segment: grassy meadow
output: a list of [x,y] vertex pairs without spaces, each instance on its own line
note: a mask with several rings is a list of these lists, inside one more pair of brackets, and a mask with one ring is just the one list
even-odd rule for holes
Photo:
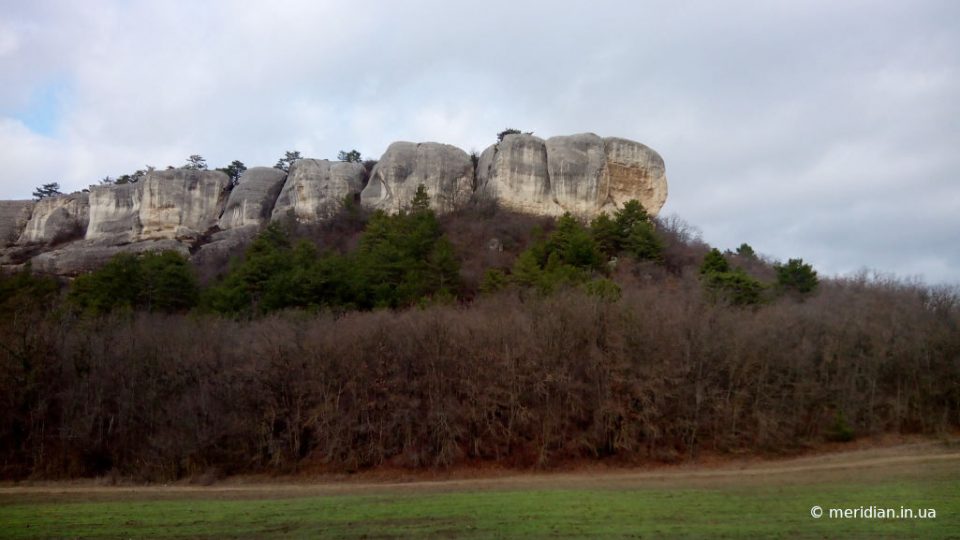
[[[0,538],[75,537],[91,538],[274,537],[297,538],[437,538],[558,537],[575,538],[746,537],[791,538],[863,537],[957,538],[960,531],[960,459],[946,459],[933,462],[848,469],[785,470],[749,475],[726,469],[718,476],[679,473],[651,476],[617,473],[521,476],[487,481],[437,482],[341,488],[328,492],[305,485],[244,486],[229,489],[93,488],[89,491],[8,489],[0,494]],[[854,508],[861,506],[935,508],[935,519],[815,519],[809,514],[812,506]]]

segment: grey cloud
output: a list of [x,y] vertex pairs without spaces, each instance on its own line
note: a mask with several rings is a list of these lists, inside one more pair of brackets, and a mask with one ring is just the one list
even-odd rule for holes
[[[339,149],[354,148],[375,157],[393,140],[438,140],[481,151],[505,126],[535,131],[542,136],[588,131],[642,140],[664,155],[671,184],[667,208],[703,229],[706,240],[726,248],[746,241],[775,258],[805,257],[827,273],[851,271],[865,265],[939,281],[960,281],[960,255],[953,239],[960,228],[960,157],[960,4],[948,1],[888,2],[569,2],[438,2],[127,2],[102,0],[94,2],[19,3],[8,10],[1,30],[15,37],[0,41],[0,70],[6,75],[0,89],[0,197],[27,196],[35,184],[55,178],[74,189],[145,165],[179,164],[187,154],[200,152],[214,165],[240,159],[249,164],[270,164],[285,150],[294,148],[318,157],[333,157]],[[45,81],[68,76],[73,92],[55,137],[27,133],[12,118]]]

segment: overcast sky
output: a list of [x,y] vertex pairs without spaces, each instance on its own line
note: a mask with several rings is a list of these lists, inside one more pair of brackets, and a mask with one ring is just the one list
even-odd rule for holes
[[701,229],[705,240],[723,249],[749,242],[757,251],[778,259],[801,257],[826,274],[844,274],[867,268],[938,283],[960,283],[960,1],[763,1],[563,2],[341,1],[43,1],[0,0],[0,199],[29,198],[34,186],[55,180],[70,191],[150,165],[179,165],[196,152],[218,167],[236,159],[251,165],[272,165],[285,150],[298,149],[305,157],[334,158],[340,149],[359,149],[365,157],[377,157],[395,140],[448,142],[467,150],[482,150],[507,126],[533,132],[540,137],[586,132],[637,139],[658,151],[666,162],[670,193],[663,214],[676,214]]

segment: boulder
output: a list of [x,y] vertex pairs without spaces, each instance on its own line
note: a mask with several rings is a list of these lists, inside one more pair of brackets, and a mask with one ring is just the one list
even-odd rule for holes
[[657,153],[640,143],[618,138],[603,138],[591,133],[553,137],[545,141],[531,135],[507,135],[501,142],[486,149],[480,157],[477,173],[477,197],[492,199],[504,208],[539,215],[557,215],[567,212],[589,219],[604,211],[613,212],[631,198],[639,200],[651,216],[656,216],[666,200],[667,186],[663,160]]
[[276,220],[292,216],[299,222],[315,222],[330,218],[338,212],[345,199],[349,196],[357,196],[362,188],[364,169],[362,164],[349,162],[333,162],[326,160],[302,159],[293,163],[272,212],[272,219]]
[[189,249],[183,244],[175,240],[157,240],[140,242],[118,246],[112,246],[92,243],[84,241],[72,243],[64,248],[39,254],[31,259],[32,268],[36,271],[59,275],[72,276],[97,269],[119,253],[142,253],[152,251],[175,251],[189,257]]
[[438,212],[448,212],[469,201],[474,188],[474,169],[472,159],[466,152],[452,145],[429,142],[422,143],[396,142],[391,144],[373,169],[368,183],[361,194],[361,202],[364,206],[393,213],[409,207],[419,186],[424,185],[430,198],[432,208]]
[[581,216],[593,217],[606,202],[607,190],[603,183],[606,160],[603,138],[591,133],[552,137],[546,140],[547,166],[553,200],[566,212]]
[[239,184],[231,191],[223,213],[219,220],[219,227],[224,230],[262,224],[270,219],[277,199],[284,185],[287,173],[279,169],[268,167],[255,167],[247,170],[241,177]]
[[34,205],[34,201],[0,201],[0,247],[3,247],[14,244],[23,232],[31,216]]
[[90,204],[89,219],[85,240],[107,244],[119,244],[128,243],[139,239],[141,228],[139,215],[140,209],[141,190],[139,184],[122,184],[94,186],[90,188],[89,200]]
[[477,196],[484,199],[492,199],[504,208],[520,212],[547,215],[559,215],[563,210],[553,201],[548,165],[547,147],[544,139],[526,134],[513,134],[505,136],[502,141],[489,147],[481,154],[477,169]]
[[140,190],[139,220],[141,228],[139,239],[172,239],[195,240],[216,226],[227,199],[229,178],[224,172],[186,169],[172,169],[161,171],[151,171],[137,185]]
[[220,267],[227,268],[231,259],[242,254],[244,248],[252,242],[260,230],[260,226],[252,225],[228,229],[211,234],[208,242],[199,247],[189,259],[199,267]]
[[75,194],[47,197],[37,202],[17,242],[22,245],[33,244],[54,244],[84,237],[89,218],[89,199],[87,193],[75,193]]
[[651,216],[656,216],[666,202],[668,190],[664,161],[658,153],[643,144],[626,139],[610,137],[604,139],[606,166],[602,183],[608,190],[606,205],[620,207],[626,202],[632,199],[638,199]]

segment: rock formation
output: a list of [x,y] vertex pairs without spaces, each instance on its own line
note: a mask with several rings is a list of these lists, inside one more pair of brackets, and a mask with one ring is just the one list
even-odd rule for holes
[[298,222],[311,222],[323,220],[333,216],[339,209],[347,196],[355,196],[361,192],[364,171],[362,163],[332,162],[327,160],[301,159],[292,164],[286,181],[275,204],[272,214],[272,219],[281,219],[292,215]]
[[499,143],[487,148],[480,157],[477,175],[477,193],[481,196],[495,199],[501,206],[517,211],[547,215],[556,215],[568,212],[588,219],[604,211],[611,212],[630,199],[638,199],[651,215],[656,215],[665,203],[667,187],[663,160],[657,153],[642,144],[619,138],[603,138],[591,133],[577,135],[553,137],[545,141],[531,135],[508,135]]
[[664,161],[657,152],[640,143],[620,138],[605,138],[604,143],[607,162],[603,182],[607,191],[607,203],[619,207],[631,199],[639,200],[650,215],[656,216],[666,202],[668,191]]
[[396,212],[409,206],[419,186],[424,185],[430,197],[432,208],[439,212],[447,212],[468,201],[473,193],[474,169],[470,156],[462,150],[451,145],[429,142],[424,143],[396,142],[391,144],[373,169],[368,183],[361,193],[361,203],[365,206],[390,212]]
[[196,239],[217,225],[228,196],[229,177],[224,172],[181,169],[150,172],[138,185],[141,189],[139,216],[141,228],[140,239]]
[[90,207],[90,220],[85,236],[86,240],[98,242],[104,244],[120,244],[132,242],[138,240],[141,228],[139,216],[141,193],[141,188],[139,184],[124,184],[120,185],[109,185],[91,186],[89,195]]
[[270,220],[277,199],[284,185],[287,174],[282,170],[270,167],[255,167],[246,171],[242,176],[239,183],[231,192],[222,215],[219,220],[219,227],[224,230],[259,225]]
[[0,248],[14,244],[18,240],[31,216],[34,204],[36,204],[32,201],[0,201]]
[[37,271],[54,274],[71,276],[94,270],[107,262],[114,256],[120,253],[143,253],[153,251],[176,251],[186,256],[190,254],[188,246],[175,240],[152,240],[114,246],[89,243],[84,242],[76,243],[62,249],[41,253],[31,259],[32,268]]
[[226,202],[229,179],[223,172],[180,169],[151,171],[140,182],[133,184],[94,186],[90,187],[90,221],[86,231],[85,239],[103,245],[112,245],[156,239],[172,239],[195,240],[217,225]]
[[89,203],[88,194],[83,193],[55,196],[42,199],[34,205],[31,216],[19,238],[18,244],[22,245],[35,244],[53,244],[84,237],[89,218]]
[[630,199],[638,199],[651,215],[656,215],[666,200],[667,188],[663,161],[657,153],[640,143],[588,133],[544,139],[525,134],[512,134],[483,151],[476,164],[464,150],[446,144],[399,142],[391,144],[371,172],[367,186],[363,164],[302,158],[292,164],[289,173],[261,166],[249,169],[231,192],[228,178],[223,172],[177,169],[150,172],[136,184],[92,186],[88,192],[52,197],[37,201],[0,201],[0,266],[12,267],[30,261],[36,270],[71,276],[97,267],[118,253],[174,249],[197,260],[224,260],[253,237],[265,221],[293,217],[300,222],[317,222],[333,217],[347,198],[359,196],[363,206],[393,212],[409,207],[420,184],[425,186],[435,211],[448,212],[472,200],[492,199],[505,209],[543,215],[559,215],[567,211],[585,219],[615,209]]
[[496,200],[502,207],[520,212],[550,215],[558,215],[563,212],[552,200],[546,145],[544,140],[531,135],[512,134],[505,137],[500,143],[490,146],[481,154],[477,168],[477,193],[479,197]]

